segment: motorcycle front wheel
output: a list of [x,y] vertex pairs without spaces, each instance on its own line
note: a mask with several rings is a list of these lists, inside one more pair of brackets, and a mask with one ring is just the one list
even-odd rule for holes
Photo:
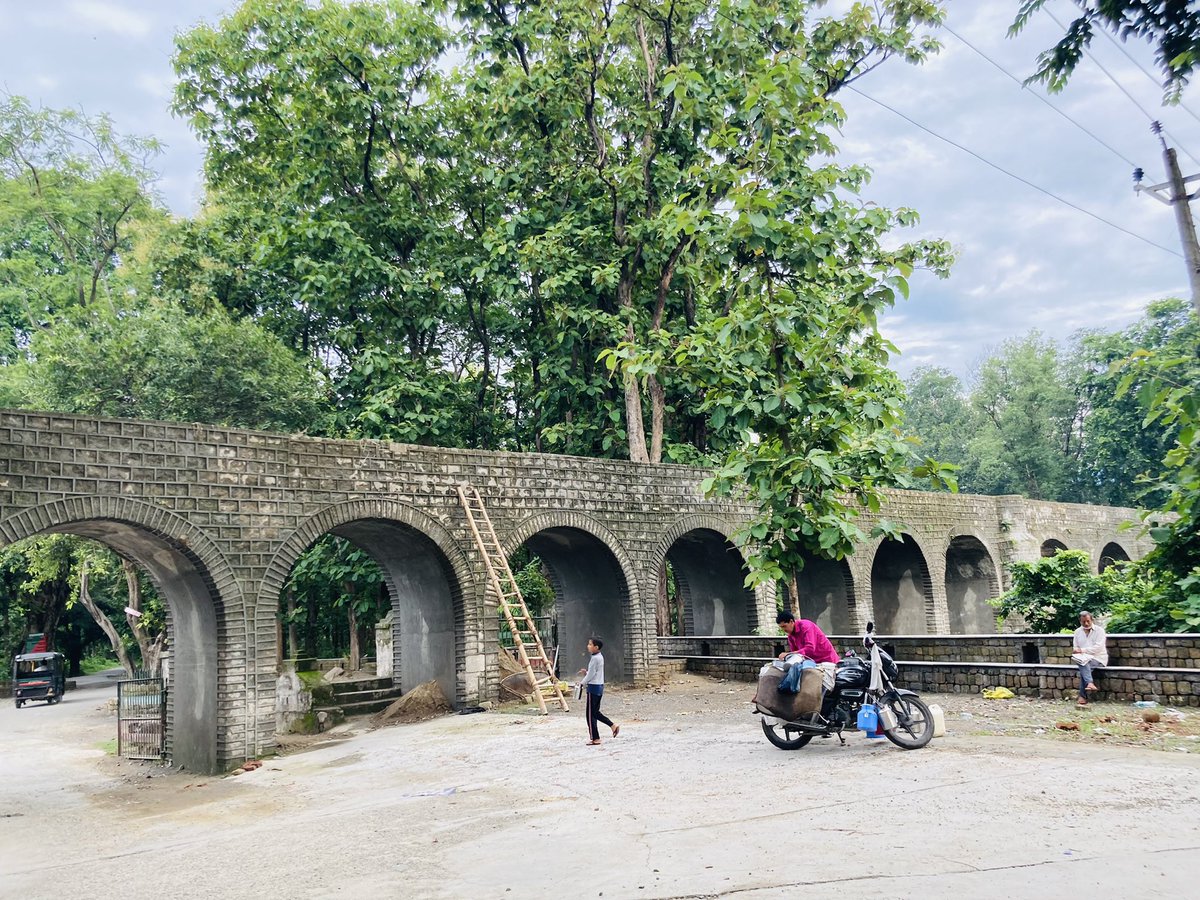
[[780,720],[763,717],[761,723],[763,731],[769,742],[779,749],[788,750],[797,750],[807,745],[812,739],[812,734],[787,729],[784,722]]
[[932,714],[927,706],[917,696],[893,694],[879,701],[894,714],[897,722],[896,726],[885,733],[887,738],[902,749],[909,750],[919,749],[927,745],[933,737],[934,726]]

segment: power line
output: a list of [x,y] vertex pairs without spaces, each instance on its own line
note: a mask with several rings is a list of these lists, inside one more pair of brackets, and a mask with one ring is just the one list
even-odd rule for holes
[[[994,163],[972,150],[930,129],[890,106],[864,93],[850,84],[844,84],[845,88],[898,116],[923,131],[971,156],[977,160],[1011,178],[1053,199],[1118,231],[1174,256],[1182,258],[1180,253],[1133,232],[1094,213]],[[717,15],[754,36],[762,44],[770,50],[770,43],[743,23],[735,19],[718,9]]]
[[[1088,47],[1085,51],[1092,61],[1109,79],[1151,123],[1158,121],[1141,104],[1096,57]],[[1164,130],[1163,133],[1181,150],[1199,166],[1200,161],[1192,154],[1172,135]],[[1066,32],[1067,28],[1047,7],[1042,7],[1048,16],[1062,29]]]
[[847,86],[847,89],[889,111],[930,135],[964,152],[997,171],[1067,206],[1127,235],[1177,257],[1182,256],[1178,252],[1133,232],[1115,223],[1000,166],[961,144],[930,129],[901,112],[852,86]]
[[942,28],[948,32],[973,51],[1017,84],[1030,95],[1037,99],[1060,116],[1075,126],[1127,164],[1132,168],[1137,168],[1136,164],[1067,113],[1053,104],[1039,92],[1027,91],[1024,82],[955,31],[943,23]]
[[[1159,79],[1128,51],[1123,41],[1118,41],[1107,28],[1100,28],[1100,32],[1134,65],[1141,71],[1161,90],[1163,86]],[[1188,113],[1195,121],[1200,122],[1200,117],[1190,108],[1181,101],[1174,105]]]

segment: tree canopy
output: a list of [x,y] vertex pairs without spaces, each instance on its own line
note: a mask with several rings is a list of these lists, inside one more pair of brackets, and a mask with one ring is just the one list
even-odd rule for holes
[[[1038,56],[1036,72],[1028,80],[1044,82],[1051,92],[1061,91],[1084,57],[1098,29],[1108,30],[1124,42],[1131,37],[1144,40],[1154,48],[1155,59],[1163,78],[1164,102],[1178,102],[1200,58],[1200,11],[1192,0],[1075,0],[1080,13],[1069,23],[1066,32],[1056,45]],[[1019,0],[1019,8],[1009,34],[1016,34],[1025,28],[1031,17],[1046,5],[1047,0]]]

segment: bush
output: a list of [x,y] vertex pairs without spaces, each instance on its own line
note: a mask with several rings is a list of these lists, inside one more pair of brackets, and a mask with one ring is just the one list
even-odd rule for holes
[[1091,575],[1088,553],[1081,551],[1063,551],[1032,563],[1017,563],[1012,566],[1013,588],[992,602],[1002,617],[1018,614],[1023,617],[1030,633],[1055,633],[1075,629],[1080,611],[1087,610],[1098,616],[1108,612],[1115,604],[1128,601],[1137,585],[1121,566],[1113,566],[1099,575]]

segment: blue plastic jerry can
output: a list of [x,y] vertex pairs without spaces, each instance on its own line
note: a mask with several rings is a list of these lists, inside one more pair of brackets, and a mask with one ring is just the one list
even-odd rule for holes
[[857,728],[865,733],[869,736],[873,736],[878,729],[878,713],[876,707],[871,704],[865,704],[860,709],[857,716]]

